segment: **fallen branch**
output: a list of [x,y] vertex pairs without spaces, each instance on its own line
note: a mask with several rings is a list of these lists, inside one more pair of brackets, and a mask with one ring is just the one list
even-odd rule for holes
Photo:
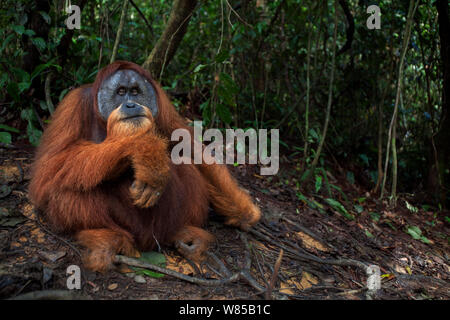
[[148,263],[132,258],[120,255],[116,255],[114,261],[117,263],[122,263],[126,264],[130,266],[148,269],[160,273],[165,274],[184,281],[195,284],[207,286],[220,286],[226,284],[235,282],[241,280],[246,280],[250,285],[254,287],[254,281],[245,270],[232,274],[231,276],[223,279],[206,279],[195,277],[189,276],[176,271],[161,267]]
[[343,266],[352,266],[361,268],[365,271],[368,265],[365,263],[356,260],[350,259],[323,259],[318,257],[311,254],[300,253],[289,247],[279,243],[275,242],[269,237],[254,229],[250,229],[249,232],[253,235],[267,241],[272,244],[290,253],[298,259],[303,260],[311,261],[322,264],[338,265]]
[[280,267],[284,252],[283,249],[280,249],[280,252],[278,257],[276,261],[274,266],[274,270],[270,281],[269,286],[266,292],[266,298],[267,300],[271,299],[272,292],[277,280]]

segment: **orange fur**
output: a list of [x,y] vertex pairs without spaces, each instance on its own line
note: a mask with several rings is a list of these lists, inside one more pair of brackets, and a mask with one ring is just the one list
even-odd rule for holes
[[[43,135],[33,166],[29,191],[32,202],[44,212],[50,224],[56,231],[75,234],[79,242],[88,249],[84,259],[86,267],[93,270],[104,271],[110,268],[114,254],[135,255],[136,250],[152,250],[156,244],[176,244],[180,252],[199,260],[213,239],[212,235],[201,229],[206,221],[209,203],[220,214],[225,215],[227,224],[247,229],[259,220],[260,212],[247,193],[239,187],[224,165],[175,165],[170,162],[169,154],[171,146],[168,141],[173,130],[180,128],[191,130],[173,107],[165,93],[146,71],[132,63],[118,61],[99,71],[95,83],[72,90],[59,105]],[[97,104],[97,93],[102,82],[110,75],[120,69],[132,69],[152,83],[157,95],[158,114],[154,120],[151,115],[138,127],[120,122],[114,111],[106,123],[99,116]],[[189,251],[180,241],[195,244]]]

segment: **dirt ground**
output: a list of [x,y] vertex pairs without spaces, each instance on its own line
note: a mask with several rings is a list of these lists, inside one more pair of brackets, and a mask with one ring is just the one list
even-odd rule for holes
[[[27,187],[33,151],[30,147],[0,148],[0,299],[18,298],[27,293],[48,290],[67,289],[67,266],[75,265],[81,266],[82,288],[76,293],[83,298],[102,299],[365,299],[450,299],[449,212],[413,207],[406,196],[400,198],[395,209],[358,187],[330,174],[330,180],[341,188],[343,192],[332,191],[333,199],[339,200],[356,219],[348,219],[326,201],[329,196],[315,194],[299,197],[295,189],[295,170],[286,164],[275,178],[258,176],[259,168],[252,166],[238,166],[230,169],[244,188],[248,189],[265,214],[260,222],[249,234],[224,226],[213,212],[206,228],[218,237],[212,252],[221,262],[210,259],[205,264],[197,265],[185,260],[170,248],[161,248],[168,269],[201,279],[222,279],[227,272],[234,273],[244,270],[248,276],[225,284],[208,286],[189,282],[167,275],[157,278],[136,274],[128,267],[122,264],[117,270],[102,274],[91,272],[83,268],[79,254],[81,249],[72,239],[54,234],[36,214],[27,197]],[[374,292],[367,290],[366,265],[379,265],[381,276],[381,289]],[[416,241],[406,230],[412,226],[418,226],[422,232]]]

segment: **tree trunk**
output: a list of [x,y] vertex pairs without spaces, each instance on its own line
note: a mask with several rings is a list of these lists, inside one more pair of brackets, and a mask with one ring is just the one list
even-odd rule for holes
[[314,176],[315,169],[319,161],[323,146],[326,138],[327,132],[328,127],[330,119],[332,103],[333,99],[333,90],[334,76],[336,65],[335,61],[336,59],[336,44],[337,40],[338,20],[337,5],[337,1],[335,1],[334,8],[334,28],[332,50],[331,73],[330,75],[328,97],[327,108],[324,125],[320,142],[310,168],[304,179],[304,182],[308,182],[310,178]]
[[447,32],[450,30],[449,7],[448,0],[436,0],[436,6],[438,13],[438,18],[440,41],[440,50],[442,63],[443,77],[442,102],[442,108],[441,119],[439,129],[436,135],[437,163],[439,167],[437,171],[441,191],[440,198],[442,204],[448,204],[448,200],[450,181],[450,170],[449,166],[450,160],[450,102],[449,98],[450,92],[450,39]]
[[[396,95],[393,114],[389,128],[388,133],[388,140],[386,149],[386,153],[384,170],[380,199],[384,196],[385,185],[387,177],[387,171],[389,159],[389,154],[390,150],[392,150],[394,158],[393,161],[394,172],[396,172],[397,162],[395,146],[391,149],[391,144],[393,136],[394,127],[396,126],[398,110],[398,105],[399,105],[402,87],[403,77],[403,68],[406,52],[408,48],[411,32],[412,25],[415,12],[419,3],[419,1],[410,0],[407,19],[402,43],[402,46],[399,64],[398,74],[396,90]],[[396,201],[396,190],[392,188],[392,199],[395,204]],[[396,181],[397,177],[393,177],[393,180],[395,188],[397,183]]]
[[121,36],[124,26],[127,13],[128,1],[129,0],[124,0],[123,6],[122,9],[121,16],[114,45],[112,53],[110,60],[110,63],[112,63],[116,60],[116,56],[117,54]]
[[148,70],[154,79],[160,80],[164,71],[164,69],[172,59],[187,29],[190,19],[197,4],[197,0],[174,0],[173,5],[168,22],[161,36],[143,65],[143,68]]

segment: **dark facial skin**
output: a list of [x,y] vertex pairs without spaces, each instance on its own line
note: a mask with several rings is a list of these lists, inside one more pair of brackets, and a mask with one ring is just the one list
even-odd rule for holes
[[150,109],[153,117],[156,117],[158,110],[156,98],[156,94],[151,83],[133,70],[119,70],[106,79],[102,84],[98,93],[98,105],[101,116],[106,121],[113,110],[119,107],[120,115],[124,121],[135,121],[145,114],[144,108]]

